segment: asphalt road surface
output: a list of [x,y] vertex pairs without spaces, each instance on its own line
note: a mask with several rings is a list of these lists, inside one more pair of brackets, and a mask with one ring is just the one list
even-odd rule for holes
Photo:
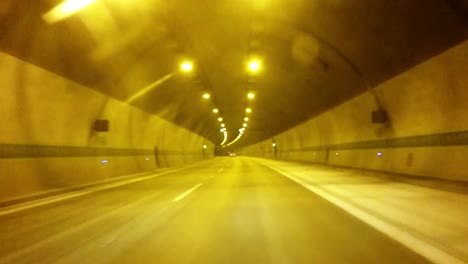
[[0,216],[0,263],[164,263],[292,263],[428,263],[425,259],[320,197],[271,169],[245,157],[217,158],[180,171],[50,204]]

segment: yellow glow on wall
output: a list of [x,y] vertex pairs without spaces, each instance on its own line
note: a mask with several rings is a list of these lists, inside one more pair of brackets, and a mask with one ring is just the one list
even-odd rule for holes
[[95,0],[66,0],[61,3],[43,15],[43,19],[48,23],[50,24],[55,23],[66,18],[70,16],[91,4],[97,1]]

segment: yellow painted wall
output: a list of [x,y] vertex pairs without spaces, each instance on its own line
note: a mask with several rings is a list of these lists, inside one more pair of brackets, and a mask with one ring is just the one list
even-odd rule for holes
[[[159,160],[161,167],[176,166],[202,160],[202,144],[208,145],[205,158],[211,157],[213,153],[213,143],[181,127],[76,83],[3,53],[0,53],[0,115],[2,119],[0,123],[0,144],[15,144],[137,149],[153,150],[156,145],[161,154]],[[67,187],[122,175],[152,170],[156,168],[155,155],[131,156],[88,157],[0,158],[0,200],[50,189]],[[90,128],[95,119],[110,119],[110,132],[95,132]],[[108,160],[107,164],[100,163],[104,159]]]
[[[284,150],[327,145],[435,134],[468,130],[468,40],[455,47],[442,53],[386,82],[375,88],[375,92],[391,119],[391,128],[371,123],[370,118],[371,111],[375,109],[375,102],[369,93],[362,94],[335,108],[305,122],[294,128],[274,137],[278,146],[277,158],[281,159],[323,163],[327,163],[331,165],[379,170],[425,176],[462,180],[468,180],[468,146],[415,147],[409,148],[362,149],[331,151],[327,162],[324,151],[299,151],[293,152]],[[273,158],[272,139],[263,142],[244,148],[239,152],[250,155]],[[377,152],[382,152],[384,156],[377,156]]]

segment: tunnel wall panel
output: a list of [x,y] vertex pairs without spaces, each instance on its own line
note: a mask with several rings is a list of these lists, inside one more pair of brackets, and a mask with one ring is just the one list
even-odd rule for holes
[[[370,93],[365,93],[354,98],[273,138],[242,149],[241,154],[270,158],[320,163],[336,166],[361,168],[448,179],[468,181],[468,97],[468,42],[465,42],[403,73],[375,88],[375,94],[391,120],[390,124],[372,124],[371,119],[371,111],[376,110],[376,102]],[[274,139],[277,145],[276,154],[272,144]]]
[[[0,200],[31,194],[51,189],[61,188],[103,180],[122,175],[154,170],[159,167],[168,167],[179,166],[212,157],[213,145],[204,138],[176,125],[95,91],[1,52],[0,54],[1,91],[0,96],[0,115],[2,119],[0,127]],[[92,129],[93,122],[99,119],[109,120],[111,129],[107,132],[97,132]],[[202,149],[203,143],[209,146],[203,156]],[[159,150],[155,156],[155,147]]]

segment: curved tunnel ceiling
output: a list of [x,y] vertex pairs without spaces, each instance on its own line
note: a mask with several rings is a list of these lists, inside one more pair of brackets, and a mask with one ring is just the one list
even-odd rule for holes
[[[246,107],[252,107],[247,129],[237,146],[252,144],[280,133],[365,91],[466,39],[468,35],[468,0],[369,0],[357,1],[335,0],[260,0],[256,1],[238,0],[201,1],[191,0],[142,0],[138,1],[110,0],[98,0],[78,13],[60,22],[49,24],[42,19],[42,15],[61,2],[53,0],[30,1],[22,0],[3,0],[0,4],[0,50],[123,101],[127,100],[152,83],[155,87],[129,103],[137,107],[187,128],[219,144],[223,138],[217,118],[222,115],[228,132],[228,142],[236,138],[242,125]],[[246,62],[253,55],[261,60],[261,69],[255,76],[246,72]],[[179,63],[186,59],[194,61],[194,71],[188,75],[178,72]],[[248,91],[256,92],[255,100],[249,101],[246,96]],[[212,94],[208,100],[202,98],[203,91]],[[219,108],[219,114],[212,113],[213,108]]]

